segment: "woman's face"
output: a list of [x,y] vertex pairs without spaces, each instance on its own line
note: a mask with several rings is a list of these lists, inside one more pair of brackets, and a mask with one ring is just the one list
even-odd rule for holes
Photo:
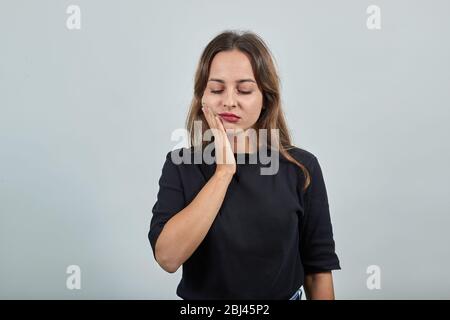
[[[249,58],[243,53],[237,50],[231,51],[223,51],[216,54],[211,64],[209,78],[201,101],[208,106],[213,112],[221,117],[225,129],[239,129],[246,130],[253,127],[258,119],[262,109],[263,96],[257,85],[253,72]],[[233,114],[238,117],[227,116],[223,113]]]

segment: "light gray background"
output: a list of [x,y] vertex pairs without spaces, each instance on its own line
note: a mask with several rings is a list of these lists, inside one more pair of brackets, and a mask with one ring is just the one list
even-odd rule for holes
[[[165,154],[177,143],[170,140],[172,131],[183,126],[192,93],[195,68],[202,50],[215,35],[226,29],[252,30],[265,39],[276,59],[282,82],[282,99],[295,144],[315,154],[321,163],[328,190],[337,251],[343,269],[334,273],[336,297],[340,299],[387,299],[450,298],[449,168],[450,46],[450,3],[446,1],[360,1],[108,1],[104,0],[36,1],[0,0],[0,298],[123,299],[178,299],[175,292],[182,271],[168,275],[153,260],[147,233]],[[66,287],[66,266],[78,264],[82,271],[82,289],[70,291]],[[66,29],[66,9],[71,3],[81,7],[81,30]],[[381,7],[382,30],[368,30],[366,9],[371,3]],[[381,267],[381,290],[368,290],[366,268],[373,263]]]

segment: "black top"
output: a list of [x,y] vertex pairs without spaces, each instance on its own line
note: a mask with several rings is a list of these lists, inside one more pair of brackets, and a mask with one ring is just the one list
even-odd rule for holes
[[[279,154],[279,162],[278,173],[271,175],[262,175],[260,169],[271,165],[261,160],[257,152],[257,164],[249,163],[249,154],[243,154],[247,163],[238,163],[236,172],[229,185],[222,205],[211,227],[203,241],[182,267],[182,278],[177,289],[177,295],[184,299],[257,299],[288,300],[304,282],[304,274],[340,269],[339,259],[336,254],[326,188],[318,160],[313,154],[303,149],[294,147],[288,151],[293,157],[307,168],[310,174],[311,183],[306,191],[302,191],[305,178],[302,170]],[[171,152],[167,153],[159,183],[157,200],[152,209],[153,215],[148,236],[154,255],[156,241],[166,222],[175,214],[187,206],[215,172],[216,165],[203,162],[199,164],[194,163],[194,148],[182,148],[172,151],[179,155],[191,157],[191,164],[176,164],[171,157]]]

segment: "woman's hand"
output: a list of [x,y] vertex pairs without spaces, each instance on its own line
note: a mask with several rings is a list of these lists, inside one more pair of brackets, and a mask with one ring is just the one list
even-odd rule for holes
[[219,116],[215,115],[213,111],[204,103],[202,109],[203,113],[214,136],[215,149],[216,167],[216,172],[225,173],[234,175],[236,171],[236,161],[234,157],[232,148],[226,132],[224,128],[223,124]]

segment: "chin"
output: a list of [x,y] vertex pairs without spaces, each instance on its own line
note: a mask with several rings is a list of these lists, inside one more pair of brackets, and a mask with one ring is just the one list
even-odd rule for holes
[[225,129],[229,128],[230,129],[235,129],[239,127],[237,125],[233,123],[227,122],[223,121],[225,122],[222,122],[223,125]]
[[244,129],[239,126],[235,126],[231,125],[232,126],[226,127],[224,126],[226,132],[227,129],[234,130],[230,132],[230,134],[238,136],[239,135],[245,132],[245,129]]
[[224,128],[227,129],[241,129],[241,127],[239,125],[227,122],[224,123]]

